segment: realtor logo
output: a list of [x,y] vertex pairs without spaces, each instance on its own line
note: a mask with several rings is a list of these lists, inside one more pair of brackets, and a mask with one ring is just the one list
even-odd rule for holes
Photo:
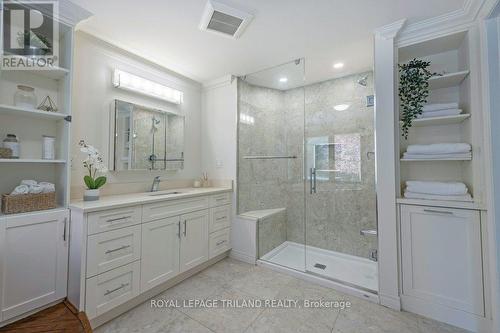
[[59,45],[58,41],[59,35],[59,24],[56,19],[58,14],[58,9],[57,2],[53,1],[4,1],[2,13],[2,36],[1,70],[31,70],[50,69],[58,66]]

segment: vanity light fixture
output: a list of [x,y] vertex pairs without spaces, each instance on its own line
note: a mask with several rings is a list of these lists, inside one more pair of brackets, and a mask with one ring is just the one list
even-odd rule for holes
[[183,92],[146,79],[121,70],[115,69],[113,77],[113,85],[115,87],[135,92],[170,102],[176,104],[181,104],[183,101]]
[[350,106],[350,104],[338,104],[340,105],[335,105],[334,108],[336,111],[343,111],[347,110]]
[[344,63],[338,62],[340,63],[336,63],[332,66],[336,69],[340,69],[344,67]]
[[285,83],[289,80],[285,77],[282,77],[278,80],[280,81],[278,82]]

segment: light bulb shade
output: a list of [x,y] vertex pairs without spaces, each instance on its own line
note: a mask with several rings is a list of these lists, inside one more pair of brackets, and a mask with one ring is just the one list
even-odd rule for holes
[[140,77],[121,70],[115,69],[113,75],[113,85],[115,87],[135,92],[170,102],[176,104],[181,104],[183,101],[183,92]]

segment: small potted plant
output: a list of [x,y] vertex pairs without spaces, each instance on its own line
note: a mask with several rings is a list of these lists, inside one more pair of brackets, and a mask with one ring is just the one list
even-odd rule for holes
[[84,140],[79,141],[80,151],[88,156],[84,161],[83,159],[83,166],[88,170],[88,175],[84,175],[84,182],[87,188],[84,194],[84,201],[92,201],[99,200],[99,188],[105,184],[107,180],[105,176],[97,176],[98,173],[103,173],[107,171],[102,158],[99,152],[95,147],[86,144]]

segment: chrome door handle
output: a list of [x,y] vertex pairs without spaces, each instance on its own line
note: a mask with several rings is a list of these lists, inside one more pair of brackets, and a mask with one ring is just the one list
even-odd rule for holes
[[316,188],[316,169],[314,168],[310,168],[310,194],[317,193]]
[[378,235],[378,231],[375,229],[366,229],[364,230],[360,230],[360,235],[364,236],[373,235],[375,236]]
[[183,234],[185,238],[187,234],[187,220],[184,220],[184,230]]
[[178,224],[178,234],[177,232],[178,238],[181,238],[181,223],[179,219]]
[[223,240],[218,242],[217,241],[216,246],[219,246],[225,243],[226,241],[227,240]]
[[65,242],[67,238],[67,218],[64,218],[64,222],[63,237],[63,241]]
[[122,250],[128,248],[132,246],[130,245],[123,245],[123,246],[110,250],[105,251],[105,254],[107,254]]
[[107,291],[103,294],[106,296],[123,288],[129,285],[129,283],[122,283],[120,286],[111,290],[105,290]]
[[105,222],[111,223],[122,222],[122,221],[127,219],[131,217],[132,216],[125,216],[117,218],[109,219]]
[[425,209],[422,211],[429,213],[439,214],[454,215],[454,213],[450,211],[433,210],[431,209]]

